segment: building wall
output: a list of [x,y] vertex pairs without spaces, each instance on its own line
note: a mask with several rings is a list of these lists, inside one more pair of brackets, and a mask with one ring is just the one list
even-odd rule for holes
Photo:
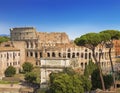
[[120,56],[120,40],[114,40],[113,42],[115,49],[115,56]]
[[14,41],[25,40],[32,39],[36,39],[37,37],[36,33],[36,29],[32,27],[23,27],[19,28],[11,28],[10,31],[11,40]]
[[13,48],[9,47],[1,47],[3,48],[0,47],[1,48],[0,53],[0,77],[4,77],[4,72],[8,66],[14,66],[16,69],[18,74],[20,67],[20,50],[16,49],[12,47]]
[[[24,28],[14,28],[10,30],[11,32],[11,37],[13,41],[12,41],[15,47],[20,48],[21,54],[21,63],[28,61],[32,58],[32,63],[35,65],[41,65],[41,58],[68,58],[72,59],[73,58],[77,58],[78,62],[79,62],[78,64],[80,68],[85,69],[85,66],[88,65],[90,59],[92,59],[94,63],[94,59],[92,58],[92,54],[91,50],[88,49],[84,47],[80,46],[79,47],[77,46],[72,42],[70,42],[70,41],[67,34],[66,33],[54,32],[49,33],[43,32],[36,32],[36,30],[32,27],[26,27]],[[101,59],[101,66],[102,68],[106,68],[110,67],[110,63],[108,54],[109,50],[109,49],[104,46],[104,47],[99,46],[95,49],[97,60],[99,57],[100,53],[100,49],[104,50],[103,51]],[[23,42],[16,41],[16,37],[21,37],[21,32],[24,33],[29,33],[27,32],[31,31],[29,37],[22,35],[26,38],[22,39],[18,39],[21,40],[19,41],[24,40],[24,44]],[[112,57],[114,63],[115,61],[115,52],[113,47],[112,52]],[[34,39],[29,38],[32,36]],[[15,37],[15,32],[17,34]]]

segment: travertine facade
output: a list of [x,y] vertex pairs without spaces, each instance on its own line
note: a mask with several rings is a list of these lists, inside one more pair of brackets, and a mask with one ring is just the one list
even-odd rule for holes
[[70,67],[70,59],[62,58],[42,58],[41,60],[41,64],[40,68],[41,66],[40,72],[41,70],[41,86],[39,87],[44,88],[45,88],[49,80],[49,76],[51,72],[58,72],[63,70],[63,68],[68,67]]
[[[73,42],[70,41],[66,33],[54,32],[49,33],[43,32],[38,32],[32,27],[27,27],[23,28],[13,28],[9,31],[11,31],[11,39],[13,43],[18,41],[25,50],[26,58],[25,56],[26,61],[31,61],[34,65],[38,65],[39,66],[41,64],[40,59],[43,58],[77,58],[79,62],[79,68],[80,66],[83,70],[85,67],[85,65],[87,65],[89,60],[92,59],[92,54],[91,50],[88,49],[84,47],[80,47],[76,46]],[[104,45],[103,50],[101,62],[101,67],[109,67],[110,65],[108,53],[109,52],[108,49]],[[99,45],[96,49],[96,54],[98,59],[99,57],[99,51],[101,48]],[[115,52],[113,48],[112,51],[112,58],[116,57],[115,56],[114,53]],[[20,42],[20,41],[24,41],[25,43],[24,45],[20,43]],[[25,34],[29,32],[30,30],[30,34]],[[15,38],[20,37],[22,38],[17,39]],[[113,62],[114,62],[114,60],[113,58]],[[16,34],[17,36],[14,35]],[[21,33],[23,34],[20,34]]]

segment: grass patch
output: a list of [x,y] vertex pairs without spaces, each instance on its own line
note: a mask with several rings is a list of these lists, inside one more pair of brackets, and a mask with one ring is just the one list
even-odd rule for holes
[[0,84],[12,84],[10,83],[14,84],[18,84],[20,82],[14,81],[15,82],[8,81],[0,80]]
[[46,93],[46,89],[38,89],[36,93]]

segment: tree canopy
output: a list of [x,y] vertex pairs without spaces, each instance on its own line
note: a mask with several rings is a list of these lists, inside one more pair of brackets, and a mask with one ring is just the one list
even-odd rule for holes
[[55,73],[51,73],[50,76],[50,92],[53,93],[84,93],[84,91],[90,91],[90,90],[92,86],[90,81],[87,77],[79,75],[80,74],[75,73],[72,69],[68,68],[65,68],[63,72]]
[[116,30],[106,30],[99,32],[102,33],[106,34],[106,33],[110,35],[110,38],[111,40],[116,39],[120,39],[120,31]]
[[75,41],[75,45],[76,44],[80,46],[84,46],[91,49],[94,47],[96,47],[101,41],[100,35],[97,33],[88,33],[84,35],[83,35],[80,37],[75,39],[74,43]]
[[4,72],[6,77],[11,77],[16,74],[16,71],[15,67],[11,66],[10,66],[4,71],[6,72]]
[[25,80],[30,83],[36,83],[37,77],[37,75],[33,72],[29,72],[25,74]]
[[23,62],[22,68],[23,66],[23,70],[26,74],[26,72],[31,72],[33,68],[33,65],[31,63],[27,62],[25,62],[24,64]]
[[0,43],[9,41],[11,39],[8,37],[4,36],[0,36]]
[[[95,69],[92,74],[91,77],[92,85],[92,89],[97,89],[98,88],[102,89],[101,82],[100,83],[100,78],[99,74],[100,76],[99,72],[100,73],[98,69]],[[103,75],[103,77],[105,84],[105,88],[108,89],[112,86],[113,82],[113,80],[112,76],[108,74],[109,75]]]
[[93,60],[89,60],[89,64],[85,66],[84,75],[89,78],[90,75],[91,77],[91,75],[95,69],[97,69],[96,63],[95,65],[92,61]]

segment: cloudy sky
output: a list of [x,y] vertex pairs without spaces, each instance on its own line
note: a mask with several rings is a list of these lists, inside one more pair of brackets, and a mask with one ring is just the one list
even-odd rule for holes
[[103,30],[110,29],[120,30],[120,0],[0,0],[0,34],[10,34],[9,29],[15,27],[21,27],[32,26],[36,28],[38,30],[36,31],[49,32],[65,32],[69,35],[70,39],[73,39],[83,34],[90,32],[98,32]]

